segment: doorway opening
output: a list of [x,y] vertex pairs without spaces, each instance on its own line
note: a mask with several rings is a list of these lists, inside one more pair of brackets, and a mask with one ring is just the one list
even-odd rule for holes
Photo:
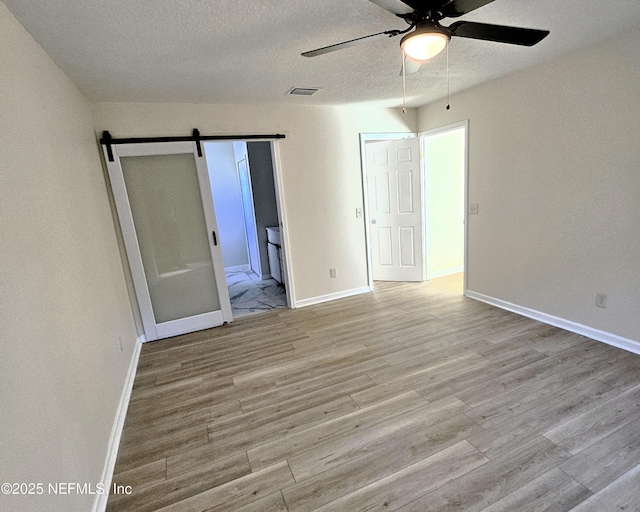
[[375,281],[425,281],[437,279],[444,286],[461,294],[466,292],[466,266],[467,142],[468,122],[464,121],[418,134],[361,134],[361,144],[365,207],[367,253],[369,272],[369,286],[373,289]]
[[[230,142],[208,142],[204,144],[221,245],[227,284],[233,317],[236,318],[281,308],[288,306],[284,257],[279,238],[280,219],[274,175],[274,155],[271,141],[234,141]],[[277,251],[277,263],[268,257],[272,245]],[[277,233],[279,239],[273,240],[273,233]]]

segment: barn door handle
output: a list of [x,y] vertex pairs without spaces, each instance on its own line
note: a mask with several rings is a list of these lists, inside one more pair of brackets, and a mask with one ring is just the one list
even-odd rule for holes
[[218,245],[217,240],[216,232],[214,231],[212,231],[213,240],[214,246],[216,246]]

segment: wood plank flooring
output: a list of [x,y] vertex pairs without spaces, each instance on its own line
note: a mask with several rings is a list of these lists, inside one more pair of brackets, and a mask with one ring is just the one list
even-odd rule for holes
[[132,493],[110,496],[108,511],[239,511],[246,512],[377,511],[571,511],[579,512],[640,511],[640,356],[462,297],[460,275],[420,283],[377,283],[372,293],[296,310],[280,310],[238,319],[231,325],[143,345],[113,481],[132,488]]

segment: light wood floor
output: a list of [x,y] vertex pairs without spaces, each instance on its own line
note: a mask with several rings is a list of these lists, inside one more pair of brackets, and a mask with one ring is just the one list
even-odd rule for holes
[[599,512],[640,510],[640,356],[461,297],[459,278],[444,278],[426,283],[376,283],[376,292],[297,310],[279,310],[237,320],[232,325],[144,345],[118,457],[114,483],[132,486],[133,494],[110,497],[108,511],[346,511],[554,511]]

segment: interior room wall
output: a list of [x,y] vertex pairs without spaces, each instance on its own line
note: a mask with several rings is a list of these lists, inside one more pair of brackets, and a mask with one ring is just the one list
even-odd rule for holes
[[40,495],[17,496],[0,494],[0,510],[80,512],[90,510],[95,496],[88,494],[49,495],[48,483],[71,482],[95,484],[100,482],[107,455],[109,439],[136,342],[136,334],[90,110],[89,103],[0,2],[0,230],[2,234],[0,324],[0,482],[43,482],[45,491]]
[[[469,202],[479,204],[479,214],[469,217],[468,289],[479,293],[625,338],[640,341],[640,208],[640,144],[640,26],[590,48],[575,51],[546,64],[504,77],[451,97],[451,111],[446,111],[442,100],[419,109],[419,130],[426,130],[469,118]],[[606,310],[594,306],[597,292],[607,294]]]
[[427,252],[427,266],[429,279],[462,271],[464,264],[464,183],[465,161],[465,140],[464,127],[443,133],[427,136],[424,141],[425,197]]
[[[93,105],[96,130],[110,130],[113,136],[147,136],[189,134],[195,126],[204,134],[283,134],[287,137],[277,142],[284,199],[281,209],[285,232],[289,239],[291,272],[290,279],[296,301],[311,300],[362,289],[367,286],[367,272],[364,219],[356,217],[356,208],[363,208],[359,139],[359,133],[415,132],[416,126],[416,111],[411,109],[404,115],[401,110],[355,106],[331,107],[305,107],[288,104],[276,105],[149,104],[139,103],[99,103]],[[329,270],[332,266],[337,269],[337,278],[330,278]]]
[[245,231],[241,192],[237,174],[233,143],[229,142],[204,143],[212,192],[225,268],[235,267],[249,264]]
[[247,148],[254,202],[257,231],[260,251],[261,268],[263,276],[270,276],[267,248],[267,239],[266,228],[279,225],[273,170],[271,144],[267,141],[247,143]]

